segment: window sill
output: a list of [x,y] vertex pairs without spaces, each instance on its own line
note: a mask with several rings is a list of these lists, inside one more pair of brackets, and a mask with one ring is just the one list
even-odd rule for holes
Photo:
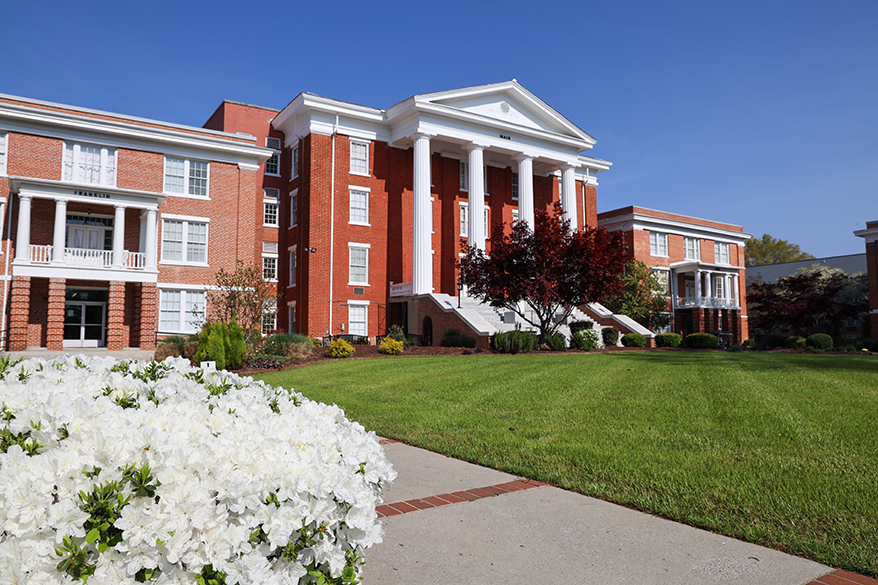
[[277,173],[270,173],[266,172],[265,171],[264,176],[277,177],[281,177],[281,174]]
[[170,197],[183,198],[204,201],[210,201],[210,196],[201,196],[185,194],[164,192],[162,194]]
[[368,173],[358,172],[353,171],[349,171],[349,174],[352,175],[366,177],[370,177],[372,176]]
[[209,267],[209,263],[200,263],[177,261],[172,261],[160,260],[159,263],[160,265],[179,266],[188,266],[205,267]]
[[369,223],[355,222],[350,221],[352,222],[349,222],[349,225],[353,225],[367,227],[371,227],[371,224]]
[[263,226],[264,227],[275,228],[279,228],[279,225],[277,224],[268,224],[264,223]]
[[366,283],[359,283],[349,282],[348,284],[349,286],[360,287],[370,287],[370,284]]

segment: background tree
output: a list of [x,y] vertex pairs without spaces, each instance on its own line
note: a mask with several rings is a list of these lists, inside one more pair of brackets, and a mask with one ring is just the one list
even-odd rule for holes
[[540,331],[541,340],[554,333],[575,306],[596,301],[617,293],[621,286],[620,276],[625,262],[625,244],[621,232],[608,233],[604,228],[571,231],[569,221],[563,219],[560,205],[556,203],[552,214],[539,210],[535,213],[534,230],[522,222],[513,223],[511,233],[504,233],[504,225],[497,225],[490,240],[490,257],[476,247],[465,247],[466,254],[460,261],[461,280],[467,287],[468,294],[493,306],[510,310]]
[[844,271],[820,266],[812,266],[787,277],[779,278],[776,284],[756,283],[748,285],[747,299],[751,323],[756,329],[769,330],[791,327],[808,334],[819,333],[837,334],[844,320],[860,319],[862,313],[868,310],[868,293],[866,279],[859,275],[849,276]]
[[621,278],[622,282],[621,293],[607,299],[602,303],[612,308],[614,313],[620,313],[626,315],[645,327],[659,329],[669,325],[671,318],[669,311],[668,300],[669,296],[667,283],[661,282],[655,273],[644,263],[634,258],[625,264],[625,271]]
[[799,261],[803,260],[814,259],[813,255],[803,252],[798,245],[792,244],[785,240],[776,239],[768,234],[763,234],[761,238],[750,238],[745,245],[745,263],[746,267]]
[[276,306],[276,296],[274,290],[274,284],[265,280],[261,267],[252,263],[246,264],[240,259],[236,261],[235,270],[228,271],[222,267],[215,276],[217,290],[209,292],[211,309],[210,320],[229,324],[234,317],[244,333],[248,350],[252,353],[261,342],[261,327],[263,315],[266,311]]

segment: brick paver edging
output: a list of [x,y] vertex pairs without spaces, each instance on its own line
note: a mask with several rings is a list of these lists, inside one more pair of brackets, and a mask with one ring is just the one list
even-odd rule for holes
[[547,486],[548,484],[538,481],[524,479],[495,485],[476,488],[401,502],[381,505],[376,508],[379,518],[415,512],[421,510],[447,505],[467,502],[533,488]]
[[878,585],[878,580],[844,570],[836,570],[809,583],[806,585]]

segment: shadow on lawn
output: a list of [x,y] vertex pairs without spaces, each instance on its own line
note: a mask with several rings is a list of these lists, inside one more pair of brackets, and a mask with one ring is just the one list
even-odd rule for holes
[[610,355],[641,361],[657,363],[664,365],[689,367],[695,363],[705,364],[711,362],[717,365],[728,365],[753,371],[776,371],[803,367],[824,371],[853,371],[878,373],[878,356],[854,354],[814,354],[779,352],[732,352],[686,350],[672,351],[619,352]]

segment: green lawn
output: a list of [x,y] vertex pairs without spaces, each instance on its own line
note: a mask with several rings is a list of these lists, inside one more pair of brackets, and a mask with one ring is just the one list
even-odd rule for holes
[[539,480],[734,537],[774,547],[836,567],[878,577],[878,358],[862,355],[824,355],[764,353],[708,353],[655,351],[610,354],[490,355],[340,361],[259,376],[270,384],[291,387],[313,399],[341,405],[350,417],[383,436],[515,474]]

